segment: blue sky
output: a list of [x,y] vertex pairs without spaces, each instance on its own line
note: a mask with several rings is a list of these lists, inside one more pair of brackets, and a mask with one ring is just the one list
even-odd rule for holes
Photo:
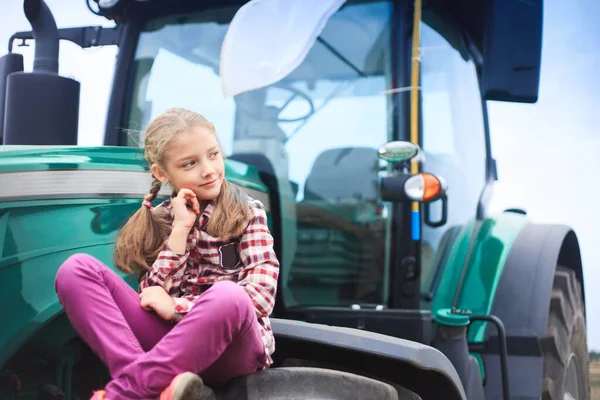
[[[596,205],[600,194],[594,174],[600,167],[600,55],[600,28],[593,17],[600,15],[600,3],[593,0],[546,0],[540,98],[537,104],[531,105],[492,102],[489,106],[494,154],[498,161],[499,176],[493,208],[499,210],[514,206],[525,208],[535,222],[568,224],[576,230],[582,250],[586,288],[588,324],[588,341],[590,348],[600,350],[600,313],[591,312],[600,302],[600,291],[595,290],[594,284],[600,281],[600,246],[596,244],[600,215]],[[82,83],[80,127],[80,143],[87,145],[100,144],[103,130],[116,50],[112,48],[82,50],[69,43],[61,43],[60,74],[78,79]],[[111,22],[95,16],[88,11],[84,0],[46,0],[53,12],[59,26],[99,25],[112,26]],[[0,44],[5,46],[11,34],[20,30],[28,30],[29,26],[23,14],[21,0],[3,3],[0,18]],[[26,55],[26,69],[31,69],[32,51],[31,47],[18,50]]]
[[600,3],[593,0],[546,0],[540,95],[538,103],[533,105],[490,102],[490,116],[494,154],[498,161],[499,179],[494,206],[499,209],[514,205],[524,207],[535,222],[566,224],[572,226],[578,235],[582,253],[587,301],[588,331],[588,342],[591,349],[600,349],[600,314],[592,311],[600,305],[600,292],[594,289],[600,280],[600,249],[597,230],[600,223],[600,215],[597,204],[600,193],[594,176],[600,169],[600,80],[598,76],[600,69],[600,28],[594,18],[600,13]]

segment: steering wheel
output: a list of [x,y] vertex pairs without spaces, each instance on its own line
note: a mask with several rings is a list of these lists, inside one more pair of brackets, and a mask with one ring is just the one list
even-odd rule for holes
[[[292,86],[284,85],[276,85],[271,87],[273,87],[291,92],[291,96],[285,101],[281,107],[270,106],[266,107],[267,112],[259,115],[245,107],[242,102],[236,102],[238,107],[245,113],[258,120],[265,120],[275,122],[296,122],[306,120],[314,113],[315,109],[313,102],[309,95]],[[309,109],[306,114],[295,118],[281,118],[280,115],[289,105],[298,96],[308,103]]]

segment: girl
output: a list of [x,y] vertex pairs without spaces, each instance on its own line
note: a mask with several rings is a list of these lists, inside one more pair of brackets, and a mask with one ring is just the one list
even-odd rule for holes
[[[108,367],[112,378],[103,391],[94,392],[93,399],[190,399],[199,398],[204,381],[219,384],[237,376],[246,375],[269,366],[274,348],[274,340],[268,317],[273,310],[279,267],[273,248],[273,240],[266,223],[266,214],[260,202],[251,199],[224,179],[224,163],[212,124],[199,114],[183,109],[170,109],[149,123],[145,137],[145,156],[152,170],[153,181],[140,209],[128,221],[118,235],[115,253],[115,265],[124,272],[140,274],[139,295],[109,268],[91,256],[79,254],[70,257],[58,270],[55,285],[59,299],[70,321],[79,334]],[[169,183],[175,191],[172,197],[152,210],[152,205],[162,185]]]

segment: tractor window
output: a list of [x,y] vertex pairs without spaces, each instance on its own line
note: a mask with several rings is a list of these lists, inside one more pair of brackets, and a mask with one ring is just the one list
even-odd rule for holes
[[[215,123],[220,141],[227,156],[273,171],[283,217],[281,237],[276,238],[282,244],[282,291],[286,307],[299,308],[313,305],[328,306],[345,306],[353,304],[386,304],[389,266],[384,250],[390,227],[387,206],[377,198],[377,177],[380,166],[376,149],[391,138],[388,131],[391,106],[384,92],[391,87],[389,25],[391,6],[387,1],[358,2],[348,1],[331,19],[301,65],[283,80],[270,86],[228,98],[222,96],[219,74],[219,56],[227,25],[235,13],[236,8],[220,8],[191,14],[168,16],[149,21],[141,34],[134,65],[133,87],[128,118],[130,129],[141,129],[151,119],[169,107],[181,106],[200,112]],[[130,133],[126,143],[134,147],[142,139]]]
[[[422,24],[422,82],[423,148],[426,158],[423,169],[441,176],[448,182],[448,223],[439,228],[423,227],[422,268],[422,291],[429,291],[435,275],[436,265],[448,249],[449,240],[459,227],[475,217],[479,197],[485,183],[485,147],[484,120],[476,71],[473,61],[465,61],[461,56],[441,35],[426,24]],[[440,208],[432,205],[433,220],[439,219],[435,212]]]

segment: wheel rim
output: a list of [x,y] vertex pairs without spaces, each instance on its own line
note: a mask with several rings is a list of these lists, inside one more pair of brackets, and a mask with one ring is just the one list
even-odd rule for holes
[[571,354],[568,361],[566,372],[565,388],[564,393],[563,400],[577,400],[581,399],[580,394],[580,373],[578,365],[578,360],[576,354]]

